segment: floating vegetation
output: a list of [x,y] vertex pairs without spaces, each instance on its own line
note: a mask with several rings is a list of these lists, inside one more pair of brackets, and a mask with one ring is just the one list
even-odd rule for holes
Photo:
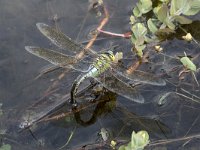
[[145,131],[138,131],[136,134],[135,131],[133,131],[131,136],[131,140],[127,145],[123,145],[119,147],[119,150],[130,150],[128,149],[133,150],[143,150],[145,146],[147,146],[149,143],[149,136],[147,132]]
[[[146,43],[150,43],[154,41],[159,41],[158,35],[161,33],[173,33],[177,29],[179,25],[187,24],[191,24],[192,20],[189,19],[184,16],[189,16],[194,15],[198,13],[200,9],[200,1],[192,0],[188,2],[187,0],[177,0],[165,1],[161,0],[156,4],[155,4],[153,8],[153,4],[152,0],[139,0],[139,1],[133,9],[133,13],[130,18],[131,29],[132,33],[131,40],[133,44],[137,54],[141,57],[143,56],[143,51],[145,48]],[[147,13],[148,13],[150,12],[152,13],[151,17],[146,17]]]
[[185,52],[184,54],[186,55],[180,59],[181,62],[186,69],[196,72],[197,68],[196,70],[196,66],[187,56]]
[[0,150],[11,150],[11,145],[9,144],[3,144],[0,148]]

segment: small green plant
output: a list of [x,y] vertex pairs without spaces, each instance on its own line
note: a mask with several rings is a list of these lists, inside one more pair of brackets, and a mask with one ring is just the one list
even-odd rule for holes
[[191,71],[196,72],[197,68],[196,70],[196,66],[187,56],[185,52],[185,56],[180,59],[181,62],[185,68]]
[[123,145],[119,147],[119,150],[143,150],[146,145],[149,144],[149,136],[147,132],[145,131],[140,131],[136,133],[134,132],[136,131],[133,131],[131,136],[131,140],[127,145]]
[[[154,6],[152,0],[139,0],[139,1],[136,5],[133,10],[133,13],[130,18],[131,29],[132,33],[131,40],[134,45],[135,45],[135,49],[138,56],[142,57],[143,55],[143,51],[145,48],[147,43],[149,43],[153,41],[159,41],[158,36],[159,34],[164,33],[171,33],[175,32],[175,31],[179,25],[192,23],[192,20],[189,19],[184,16],[189,16],[194,15],[198,13],[200,9],[200,0],[189,0],[191,1],[185,0],[159,0]],[[147,17],[147,13],[150,14],[149,17]]]
[[9,144],[3,144],[0,148],[0,150],[11,150],[11,145]]

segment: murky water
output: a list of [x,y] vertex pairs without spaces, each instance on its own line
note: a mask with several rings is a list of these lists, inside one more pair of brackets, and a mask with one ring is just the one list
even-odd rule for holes
[[[182,32],[165,41],[161,44],[165,50],[162,55],[156,54],[149,58],[150,62],[143,65],[140,69],[150,72],[160,74],[163,70],[170,73],[167,74],[167,85],[162,87],[148,85],[142,86],[138,86],[138,90],[144,97],[146,101],[144,104],[138,104],[116,95],[112,93],[105,95],[100,99],[101,102],[92,104],[92,106],[74,115],[70,115],[64,119],[56,121],[43,122],[31,127],[31,133],[28,129],[18,133],[22,119],[33,119],[37,120],[38,114],[34,114],[36,109],[40,113],[46,111],[47,105],[39,103],[34,104],[46,94],[48,95],[46,101],[57,99],[56,104],[62,103],[66,101],[68,97],[62,96],[69,92],[72,82],[78,74],[77,72],[69,72],[59,84],[59,89],[55,89],[54,95],[49,96],[47,90],[63,70],[57,71],[43,76],[35,81],[35,78],[49,63],[32,55],[25,51],[24,46],[28,45],[39,46],[49,48],[55,48],[37,29],[35,25],[38,22],[43,22],[59,29],[67,35],[78,42],[84,42],[88,40],[88,32],[96,28],[103,17],[96,17],[95,13],[88,10],[88,1],[76,0],[34,0],[30,1],[22,0],[17,0],[14,2],[10,0],[0,0],[0,98],[1,108],[3,113],[0,117],[0,126],[1,144],[10,144],[13,149],[56,149],[60,148],[67,143],[69,137],[72,135],[70,142],[64,149],[73,149],[81,147],[85,145],[103,143],[98,133],[102,127],[112,131],[111,139],[129,139],[132,130],[147,130],[150,135],[150,140],[152,141],[182,138],[199,134],[200,129],[199,124],[199,98],[199,88],[196,84],[191,75],[187,75],[184,80],[178,81],[178,71],[170,72],[174,67],[180,70],[181,65],[177,60],[167,56],[182,56],[184,51],[189,55],[198,57],[194,62],[199,67],[199,45],[193,42],[186,42],[180,39]],[[112,32],[123,33],[129,31],[129,17],[132,8],[135,2],[128,0],[110,0],[105,3],[110,14],[110,18],[104,29]],[[96,41],[93,48],[97,50],[104,49],[116,44],[119,45],[119,50],[123,49],[125,56],[129,56],[131,47],[129,40],[99,35],[104,39]],[[158,149],[162,147],[170,149],[188,149],[192,148],[196,149],[200,146],[198,137],[189,139],[152,146],[148,149]],[[193,24],[185,27],[188,32],[191,32],[195,39],[199,41],[199,14],[192,19],[197,20]],[[167,93],[170,93],[165,100],[157,104],[160,98]],[[68,104],[56,113],[65,112],[69,108]],[[200,77],[198,71],[196,75],[198,81]],[[104,148],[110,149],[108,144]],[[91,93],[91,89],[86,93]],[[192,97],[195,101],[191,101]]]

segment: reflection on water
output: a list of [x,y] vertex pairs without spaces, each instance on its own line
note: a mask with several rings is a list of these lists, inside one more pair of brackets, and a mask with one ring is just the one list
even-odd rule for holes
[[[74,72],[67,73],[63,81],[57,78],[60,73],[65,73],[64,70],[58,70],[43,76],[35,81],[34,78],[39,74],[39,70],[49,64],[27,53],[24,48],[25,45],[38,45],[49,48],[53,47],[37,30],[35,26],[36,22],[44,22],[59,29],[77,41],[86,41],[88,29],[98,25],[103,16],[99,18],[88,10],[88,4],[86,1],[60,0],[49,1],[35,0],[34,1],[18,0],[14,3],[9,0],[5,1],[0,1],[0,101],[3,105],[1,109],[3,113],[0,117],[0,125],[1,143],[8,143],[15,149],[53,149],[58,148],[64,145],[73,131],[74,133],[70,142],[67,148],[78,147],[91,143],[95,143],[98,138],[98,133],[102,127],[108,129],[112,132],[112,137],[116,139],[127,139],[133,130],[147,130],[150,134],[151,141],[188,136],[199,134],[199,89],[190,73],[185,74],[183,79],[179,80],[178,74],[182,67],[178,59],[185,51],[188,56],[196,56],[194,62],[199,68],[199,45],[193,42],[186,42],[180,39],[183,33],[179,31],[175,38],[171,38],[161,43],[165,51],[149,56],[149,62],[144,64],[140,69],[146,71],[159,75],[166,79],[167,85],[162,87],[147,85],[142,86],[138,84],[137,89],[143,96],[147,103],[143,104],[136,104],[112,93],[103,95],[100,99],[103,102],[93,103],[83,102],[88,108],[77,113],[69,115],[64,119],[57,121],[47,121],[34,124],[31,128],[32,134],[27,130],[18,133],[18,127],[22,119],[37,121],[47,110],[47,104],[52,104],[49,113],[59,106],[62,102],[63,107],[55,113],[47,117],[52,117],[68,110],[69,106],[63,104],[68,98],[67,93],[71,86],[71,82],[75,79],[78,73]],[[134,2],[129,0],[119,1],[110,0],[106,1],[110,16],[109,23],[105,26],[105,30],[116,32],[126,32],[127,28],[129,11],[131,11],[126,9]],[[100,50],[116,44],[121,46],[117,49],[127,51],[123,54],[128,57],[130,53],[130,44],[128,40],[112,38],[101,35],[103,38],[94,44],[93,48]],[[185,141],[178,143],[172,143],[165,145],[172,149],[176,149],[182,146],[188,147],[193,145],[199,147],[199,140],[191,140],[183,145]],[[199,21],[196,21],[192,24],[185,27],[198,41],[199,37],[198,31]],[[81,96],[90,98],[92,89],[89,90]],[[55,81],[60,85],[47,90]],[[196,75],[198,81],[200,77],[198,71]],[[40,103],[35,103],[40,100],[47,100]]]

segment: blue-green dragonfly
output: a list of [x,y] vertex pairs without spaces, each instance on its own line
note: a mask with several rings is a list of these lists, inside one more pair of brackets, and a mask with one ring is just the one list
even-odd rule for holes
[[[125,81],[129,80],[131,83],[136,81],[141,83],[159,86],[163,86],[166,84],[165,80],[154,76],[154,75],[140,71],[135,71],[131,74],[128,74],[124,68],[117,66],[117,64],[115,56],[111,50],[104,52],[99,54],[93,50],[88,50],[88,55],[85,56],[85,58],[92,56],[94,62],[86,61],[82,58],[78,58],[77,55],[70,55],[64,54],[54,50],[32,46],[25,46],[25,49],[32,54],[44,59],[48,61],[54,65],[65,68],[72,69],[82,72],[77,78],[74,82],[71,89],[71,98],[70,102],[75,106],[77,105],[75,98],[77,90],[80,84],[87,78],[91,77],[101,84],[107,89],[124,97],[130,100],[140,103],[144,103],[144,97],[138,93],[132,85]],[[36,25],[40,32],[50,40],[53,44],[62,49],[67,51],[65,53],[78,53],[86,50],[84,46],[75,42],[70,38],[60,31],[55,28],[50,26],[43,23],[37,23]],[[86,64],[87,68],[88,69],[84,69],[82,64]],[[104,77],[102,80],[102,73]]]

